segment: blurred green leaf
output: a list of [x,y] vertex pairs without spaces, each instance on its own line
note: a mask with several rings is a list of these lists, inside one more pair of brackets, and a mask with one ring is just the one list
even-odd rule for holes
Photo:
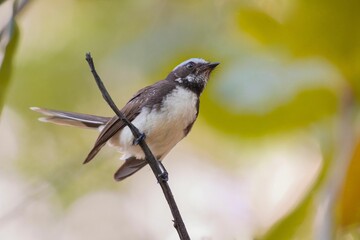
[[[276,27],[272,26],[275,21],[261,10],[252,8],[241,10],[238,18],[240,28],[249,33],[262,43],[271,47],[276,46],[280,46],[292,53],[295,58],[300,58],[312,56],[320,56],[325,58],[340,70],[345,79],[350,85],[355,96],[359,102],[360,90],[360,70],[359,66],[360,62],[360,2],[355,0],[345,1],[327,0],[306,0],[302,1],[298,1],[294,4],[290,14]],[[358,224],[360,219],[359,208],[358,204],[360,195],[356,185],[359,180],[359,164],[357,160],[360,157],[355,153],[348,172],[338,209],[338,213],[340,224],[344,227],[354,224]],[[265,239],[293,239],[301,224],[305,219],[309,204],[313,202],[311,195],[320,189],[316,186],[307,198],[287,217],[281,221],[266,235]],[[334,151],[341,151],[340,146],[333,144]],[[306,222],[310,222],[314,216],[307,218]],[[312,106],[310,101],[304,106]],[[276,30],[270,31],[266,29],[269,27]],[[265,32],[266,34],[259,34],[259,32]],[[327,173],[324,169],[322,173]],[[326,164],[330,164],[329,160]]]
[[[17,27],[15,26],[14,26],[12,35],[10,38],[10,40],[7,45],[4,52],[0,53],[0,54],[4,54],[4,58],[3,61],[0,66],[0,112],[1,112],[4,102],[6,91],[10,81],[12,70],[12,64],[16,49],[18,42],[19,35],[19,31]],[[3,32],[0,36],[0,42],[3,37],[10,37],[4,35],[7,34]]]
[[7,88],[9,84],[11,76],[12,70],[12,66],[13,60],[18,43],[19,34],[19,30],[15,21],[15,18],[19,11],[27,4],[27,0],[18,1],[9,1],[5,3],[5,1],[0,2],[2,10],[11,11],[11,13],[9,16],[5,14],[0,17],[0,19],[3,23],[0,28],[0,114],[3,106]]
[[264,43],[269,43],[267,44],[275,43],[279,41],[280,29],[280,24],[273,19],[273,18],[262,12],[257,10],[248,8],[243,8],[245,9],[240,9],[239,16],[238,14],[239,23],[242,29],[249,33],[254,37]]
[[280,24],[276,24],[276,21],[260,10],[250,8],[240,10],[239,18],[239,27],[246,31],[265,44],[271,45],[276,44],[286,48],[291,51],[294,55],[299,57],[319,55],[325,57],[340,69],[347,79],[352,85],[355,91],[360,92],[360,70],[359,66],[360,60],[360,1],[355,0],[345,1],[339,1],[333,0],[329,1],[321,0],[312,1],[306,0],[304,1],[297,1],[295,7],[289,16]]
[[358,142],[356,146],[350,163],[348,169],[344,182],[341,193],[339,194],[338,207],[337,211],[338,213],[338,221],[340,225],[343,229],[356,225],[360,225],[360,190],[359,186],[360,180],[360,142]]
[[274,133],[283,132],[305,127],[330,115],[335,114],[337,107],[337,97],[330,89],[318,88],[316,89],[310,89],[299,92],[291,101],[287,102],[282,105],[275,108],[271,111],[262,115],[241,113],[237,113],[232,110],[230,106],[226,106],[220,105],[218,101],[205,93],[202,100],[208,102],[202,105],[201,115],[206,118],[207,122],[219,129],[231,135],[247,137],[258,137]]
[[12,69],[12,63],[13,59],[16,49],[18,41],[19,35],[19,31],[17,27],[16,26],[14,33],[10,42],[7,46],[3,63],[2,64],[0,70],[0,113],[2,108],[3,107],[6,90],[10,82],[11,75]]

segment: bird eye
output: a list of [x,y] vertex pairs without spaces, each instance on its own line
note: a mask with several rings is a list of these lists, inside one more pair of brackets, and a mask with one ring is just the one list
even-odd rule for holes
[[187,69],[192,70],[194,68],[195,64],[194,62],[189,62],[186,66]]

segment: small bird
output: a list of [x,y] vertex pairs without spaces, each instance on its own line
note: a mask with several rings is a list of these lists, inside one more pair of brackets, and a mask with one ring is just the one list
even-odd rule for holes
[[[133,96],[121,110],[125,117],[143,133],[146,137],[146,142],[156,158],[160,161],[168,154],[173,147],[189,133],[199,113],[199,98],[205,87],[209,79],[210,74],[214,68],[220,64],[217,62],[209,62],[199,58],[193,58],[183,62],[174,68],[170,74],[163,80],[159,81],[154,84],[141,89]],[[91,161],[104,145],[107,143],[116,148],[123,154],[121,159],[125,161],[114,175],[115,180],[120,181],[133,174],[142,168],[147,164],[143,151],[137,144],[131,131],[118,116],[111,117],[106,117],[77,113],[53,110],[44,108],[32,107],[31,109],[46,116],[38,119],[41,121],[64,125],[97,129],[101,132],[92,149],[86,158],[84,163]]]

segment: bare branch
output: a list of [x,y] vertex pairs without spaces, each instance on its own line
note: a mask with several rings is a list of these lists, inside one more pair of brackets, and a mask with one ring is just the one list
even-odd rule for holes
[[188,234],[184,223],[181,216],[171,190],[168,184],[168,174],[161,162],[156,159],[149,148],[145,141],[145,135],[138,130],[122,113],[115,104],[106,89],[95,69],[94,63],[90,53],[86,53],[86,60],[88,63],[92,73],[104,99],[120,119],[125,122],[134,135],[135,141],[142,149],[145,155],[145,157],[160,185],[162,189],[169,206],[174,219],[174,226],[176,229],[181,240],[189,240],[190,238]]

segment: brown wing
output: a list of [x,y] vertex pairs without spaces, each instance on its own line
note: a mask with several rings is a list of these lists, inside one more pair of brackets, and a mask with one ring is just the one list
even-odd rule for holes
[[124,123],[116,116],[117,117],[114,117],[108,122],[103,130],[100,134],[93,147],[86,158],[83,164],[85,164],[93,159],[96,155],[106,143],[108,139],[109,139],[118,131],[124,127]]
[[[93,159],[110,138],[123,128],[125,127],[125,123],[117,116],[115,116],[106,124],[104,128],[101,132],[96,141],[92,149],[89,153],[87,157],[84,162],[84,164],[88,162]],[[121,110],[125,117],[130,121],[134,120],[136,116],[140,113],[141,106],[143,102],[139,96],[146,91],[146,87],[140,91],[126,104],[122,110]]]
[[[141,110],[144,106],[155,105],[161,102],[162,98],[161,96],[164,96],[165,91],[170,92],[175,87],[174,83],[168,81],[162,80],[150,86],[144,88],[138,91],[129,101],[124,107],[121,111],[124,115],[130,122],[134,120],[139,114]],[[115,116],[107,123],[97,139],[92,149],[85,160],[84,164],[92,160],[95,156],[111,137],[115,135],[120,130],[125,127],[125,123],[120,120],[118,116]]]

